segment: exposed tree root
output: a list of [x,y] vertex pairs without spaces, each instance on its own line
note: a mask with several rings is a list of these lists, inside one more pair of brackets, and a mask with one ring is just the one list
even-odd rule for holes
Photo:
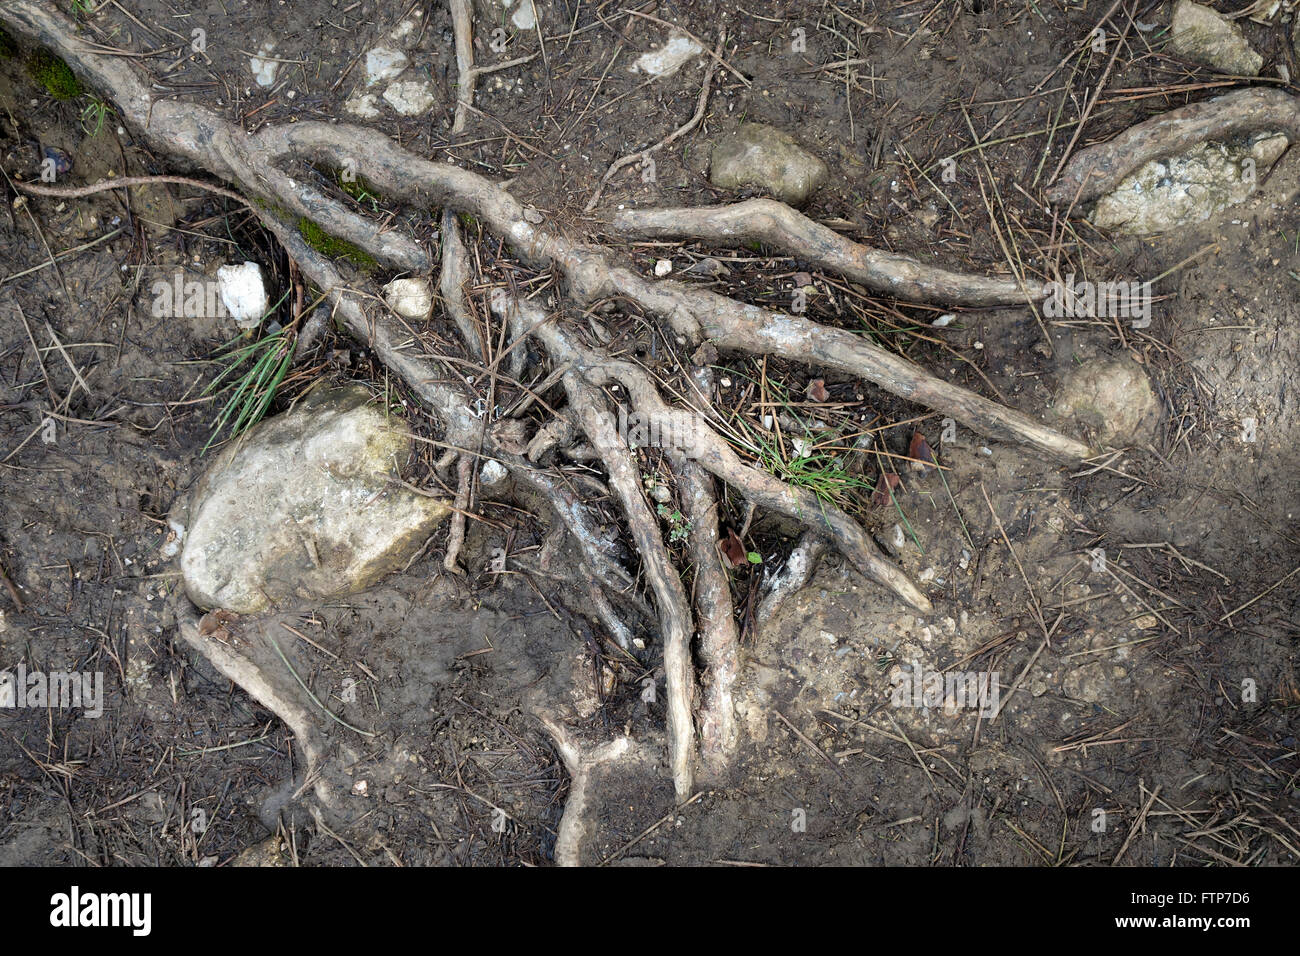
[[452,21],[458,75],[457,90],[457,101],[452,129],[454,135],[460,134],[465,127],[469,109],[472,105],[477,78],[474,67],[471,0],[448,0],[448,6]]
[[739,672],[739,635],[733,611],[729,580],[719,552],[719,512],[712,477],[694,462],[686,462],[678,477],[684,509],[693,531],[690,536],[691,556],[694,567],[694,604],[697,612],[699,657],[703,666],[699,712],[700,757],[705,770],[715,779],[723,777],[728,770],[737,745],[738,732],[733,701],[733,687]]
[[206,633],[196,612],[182,592],[173,603],[179,633],[183,640],[208,661],[224,676],[281,719],[291,730],[306,760],[303,787],[310,787],[322,806],[333,815],[343,810],[339,789],[325,758],[328,741],[319,728],[324,723],[320,714],[312,712],[305,696],[282,661],[272,654],[265,624],[254,618],[247,618]]
[[[617,563],[611,541],[576,494],[556,477],[532,466],[501,444],[498,434],[485,428],[470,410],[473,399],[470,393],[445,383],[451,380],[431,361],[405,347],[407,338],[393,315],[375,310],[368,314],[331,263],[308,245],[293,229],[265,211],[258,215],[312,282],[327,291],[343,327],[368,346],[426,402],[445,429],[446,445],[474,459],[480,452],[503,462],[524,484],[545,499],[561,522],[568,528],[583,555],[586,566],[609,592],[623,596],[634,586],[631,576]],[[634,608],[646,617],[652,616],[643,602],[629,596]]]
[[78,187],[45,186],[33,183],[15,182],[15,187],[21,191],[33,195],[72,198],[84,197],[108,190],[163,184],[185,185],[205,190],[240,203],[248,207],[253,208],[246,198],[235,192],[190,177],[172,176],[138,176],[116,178],[112,180]]
[[484,67],[476,67],[474,63],[472,33],[472,13],[470,0],[447,0],[452,19],[458,76],[457,89],[457,100],[452,129],[453,136],[463,132],[470,111],[474,110],[473,102],[475,90],[479,76],[523,64],[535,58],[537,53]]
[[1024,305],[1032,295],[1014,280],[957,274],[901,255],[885,252],[857,243],[812,220],[787,205],[772,199],[760,198],[723,206],[688,208],[629,209],[618,211],[610,227],[614,233],[625,238],[688,239],[737,245],[756,241],[821,268],[840,274],[872,290],[911,301],[973,306]]
[[542,339],[548,351],[556,360],[571,363],[594,385],[616,380],[628,390],[634,408],[665,428],[674,438],[675,447],[666,449],[671,457],[686,458],[732,486],[759,505],[772,509],[802,523],[823,529],[858,570],[895,593],[900,598],[925,613],[932,609],[929,601],[900,570],[885,558],[855,522],[834,505],[820,500],[809,490],[788,484],[769,473],[745,464],[726,442],[698,414],[667,405],[660,396],[655,383],[643,369],[627,361],[617,360],[576,345],[556,322],[547,321],[544,311],[534,303],[520,303],[527,330]]
[[604,624],[617,645],[625,651],[631,653],[635,645],[635,639],[631,631],[619,616],[609,601],[599,584],[593,580],[588,580],[587,585],[588,594],[600,620]]
[[[678,282],[650,280],[520,204],[509,192],[476,173],[416,156],[371,129],[311,122],[269,126],[251,135],[205,107],[157,96],[129,62],[86,46],[69,20],[31,0],[0,0],[0,21],[55,51],[85,80],[113,100],[121,116],[158,152],[205,169],[254,198],[252,208],[308,279],[325,292],[340,327],[365,344],[429,406],[457,465],[459,500],[468,504],[474,463],[479,457],[500,460],[520,484],[544,498],[572,536],[595,583],[594,610],[623,647],[632,636],[606,596],[647,619],[657,613],[665,669],[669,766],[678,800],[689,798],[694,785],[696,688],[690,645],[695,632],[689,600],[669,553],[630,449],[601,388],[616,383],[627,390],[633,407],[694,441],[689,449],[666,449],[690,520],[703,681],[699,713],[702,764],[720,773],[735,745],[735,723],[730,697],[738,666],[728,578],[718,556],[715,476],[759,506],[785,514],[831,541],[854,566],[918,610],[930,611],[930,601],[843,511],[743,461],[700,412],[669,404],[644,368],[590,347],[561,308],[550,314],[535,302],[506,299],[501,307],[514,338],[511,368],[522,368],[528,336],[540,343],[551,366],[549,379],[528,395],[536,401],[557,381],[567,394],[569,423],[531,441],[518,439],[518,419],[490,425],[472,410],[478,397],[459,370],[449,374],[418,348],[418,336],[366,292],[351,289],[336,265],[306,242],[291,219],[306,217],[397,271],[430,272],[433,264],[426,250],[402,228],[386,230],[305,184],[296,164],[308,161],[362,170],[378,190],[417,209],[442,206],[442,298],[474,364],[489,363],[487,344],[465,296],[471,269],[455,214],[469,212],[531,267],[554,270],[564,279],[563,296],[579,308],[599,308],[623,299],[659,319],[691,345],[784,359],[855,375],[953,418],[983,435],[1015,441],[1065,461],[1089,458],[1091,449],[1024,414],[953,385],[853,333],[758,308]],[[777,202],[758,200],[715,209],[640,211],[616,218],[617,233],[720,241],[760,241],[889,294],[911,299],[976,305],[1021,303],[1027,294],[1015,281],[964,276],[853,243]],[[575,423],[583,431],[621,509],[656,606],[653,612],[638,595],[617,547],[563,473],[534,465],[560,448]],[[542,717],[574,779],[555,854],[562,863],[580,859],[591,769],[637,749],[623,737],[584,755],[555,720]],[[227,652],[182,623],[185,639],[305,736],[304,714],[288,706]],[[460,73],[456,126],[471,107],[474,69],[467,2],[452,2]],[[448,564],[454,568],[464,526],[449,544]],[[499,348],[488,373],[498,379]],[[801,579],[792,559],[790,581]]]
[[897,395],[946,414],[988,437],[1024,443],[1052,457],[1072,461],[1090,458],[1092,449],[1047,427],[1027,415],[949,383],[853,333],[755,307],[673,281],[653,281],[613,262],[602,249],[572,241],[556,230],[531,223],[515,198],[480,175],[445,164],[436,164],[412,155],[373,131],[362,128],[309,123],[263,129],[254,138],[257,148],[276,158],[311,157],[340,166],[366,161],[369,178],[388,194],[417,201],[435,201],[474,213],[491,231],[505,239],[525,262],[540,268],[555,266],[569,279],[568,291],[578,304],[587,305],[622,296],[631,300],[690,340],[709,339],[720,349],[751,354],[777,355],[801,363],[833,368],[863,377]]
[[444,210],[442,221],[442,262],[439,286],[446,312],[456,325],[471,357],[487,360],[478,326],[468,306],[464,289],[469,280],[468,255],[461,233],[461,227],[454,210],[449,207]]
[[756,616],[760,620],[770,620],[777,612],[786,599],[809,583],[827,546],[826,540],[822,535],[810,531],[805,533],[790,554],[784,566],[766,584],[766,591],[760,601]]
[[464,541],[466,522],[465,513],[469,510],[471,487],[475,468],[476,458],[467,453],[457,456],[457,477],[458,481],[453,513],[451,517],[447,548],[443,563],[444,569],[452,573],[463,573],[458,564],[459,553]]
[[688,133],[702,122],[705,114],[709,96],[720,55],[725,43],[725,30],[720,33],[713,57],[708,63],[695,111],[690,119],[659,142],[640,151],[622,157],[611,164],[583,211],[590,212],[597,206],[605,188],[617,173],[627,166],[638,163],[644,168],[655,153]]
[[679,801],[692,794],[694,769],[693,672],[690,659],[690,643],[693,630],[689,606],[678,572],[673,565],[624,437],[618,432],[600,391],[585,375],[575,349],[566,354],[560,349],[567,341],[537,304],[503,297],[497,300],[517,339],[539,333],[555,360],[575,365],[561,378],[573,413],[608,470],[611,488],[620,502],[659,611],[664,659],[670,770]]
[[570,777],[570,788],[558,829],[554,851],[555,862],[560,866],[571,867],[582,866],[586,861],[583,852],[594,830],[589,811],[593,773],[602,766],[616,762],[649,762],[636,743],[626,736],[619,736],[584,753],[573,736],[556,718],[537,712],[538,718],[551,736]]
[[1074,155],[1055,184],[1048,191],[1049,200],[1060,205],[1085,202],[1111,191],[1127,176],[1151,160],[1183,152],[1201,142],[1264,130],[1276,130],[1285,133],[1293,144],[1300,141],[1300,100],[1277,89],[1248,88],[1166,112],[1133,126],[1106,142],[1089,147]]

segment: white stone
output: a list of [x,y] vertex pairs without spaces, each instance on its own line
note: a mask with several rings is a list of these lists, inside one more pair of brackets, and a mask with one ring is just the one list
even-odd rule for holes
[[240,328],[255,328],[262,320],[268,311],[269,301],[260,267],[256,263],[247,261],[240,265],[223,265],[217,271],[220,296],[225,307]]
[[519,0],[511,16],[511,20],[515,27],[522,30],[534,29],[537,22],[537,14],[532,0]]
[[408,116],[420,115],[434,105],[436,101],[429,84],[421,79],[394,82],[384,91],[383,98],[398,114]]
[[484,463],[480,472],[480,481],[483,486],[488,487],[495,486],[505,479],[508,473],[504,465],[495,460],[489,460]]
[[1169,49],[1173,53],[1225,73],[1252,76],[1258,75],[1264,59],[1251,48],[1240,27],[1208,7],[1186,0],[1179,0],[1174,10],[1169,30]]
[[633,72],[643,72],[658,76],[665,76],[673,74],[689,61],[703,52],[703,47],[689,37],[679,35],[672,38],[664,46],[646,53],[639,57],[632,68]]
[[179,553],[183,545],[186,531],[184,525],[172,518],[168,523],[170,531],[161,549],[161,554],[167,558],[173,557]]
[[352,95],[344,104],[345,111],[364,119],[375,119],[382,115],[377,105],[377,95],[373,93],[362,94],[358,92]]
[[257,55],[250,57],[250,65],[255,81],[260,87],[269,88],[274,84],[279,65],[278,61],[270,58],[270,54],[274,52],[276,46],[275,42],[267,40],[260,46]]
[[1056,418],[1080,423],[1091,429],[1102,443],[1127,444],[1152,428],[1160,415],[1161,405],[1142,366],[1126,358],[1095,360],[1071,367],[1062,377],[1052,412]]
[[661,259],[656,262],[654,273],[656,277],[665,277],[673,271],[673,266],[671,260],[665,259]]
[[430,281],[420,278],[400,278],[388,283],[383,290],[384,299],[393,311],[406,318],[421,320],[430,318],[433,308],[433,290]]
[[[403,45],[410,46],[410,40],[415,35],[419,25],[416,19],[407,19],[402,21],[390,31],[389,36],[393,41],[403,43]],[[417,18],[420,14],[418,8],[414,13]]]
[[373,86],[384,81],[394,79],[404,71],[408,64],[408,59],[404,52],[381,47],[377,47],[370,50],[366,55],[365,75],[367,86]]
[[316,388],[292,410],[261,422],[240,441],[230,443],[213,462],[197,484],[186,507],[178,508],[174,518],[188,527],[179,563],[189,598],[200,608],[222,607],[240,614],[310,603],[364,589],[388,573],[404,568],[448,512],[445,502],[413,492],[396,481],[399,467],[410,457],[413,441],[399,415],[376,404],[368,389],[354,385],[339,389]]

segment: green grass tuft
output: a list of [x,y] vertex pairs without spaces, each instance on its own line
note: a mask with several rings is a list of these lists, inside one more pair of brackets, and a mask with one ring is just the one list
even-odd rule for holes
[[[204,390],[204,395],[230,393],[215,421],[213,430],[202,451],[207,451],[227,423],[231,423],[230,436],[234,438],[244,433],[264,417],[278,388],[291,366],[296,346],[296,334],[282,327],[250,342],[242,335],[228,343],[218,354],[217,359],[225,362],[226,367]],[[268,316],[274,313],[288,296],[288,291],[267,312]]]
[[97,97],[91,96],[81,116],[81,125],[84,132],[91,136],[97,136],[102,129],[106,118],[113,115],[113,110],[107,103]]
[[369,206],[371,210],[377,212],[385,200],[371,182],[359,174],[355,174],[351,181],[344,179],[341,172],[336,175],[336,181],[340,189],[359,203]]
[[845,509],[853,507],[853,498],[869,496],[874,489],[874,482],[847,471],[845,456],[834,455],[822,450],[823,446],[832,446],[838,443],[838,435],[829,431],[823,434],[805,433],[803,453],[786,454],[778,441],[758,433],[752,434],[752,439],[757,446],[760,466],[768,472],[794,486],[803,488],[811,492],[821,501]]

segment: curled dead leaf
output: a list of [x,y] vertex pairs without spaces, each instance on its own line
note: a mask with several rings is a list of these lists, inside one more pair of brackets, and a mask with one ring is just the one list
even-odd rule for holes
[[883,508],[890,504],[893,490],[899,488],[901,484],[900,476],[887,472],[883,472],[877,481],[871,498],[873,506]]
[[911,440],[909,448],[909,460],[908,467],[915,473],[926,475],[936,470],[936,460],[933,453],[924,436],[918,431],[914,431]]
[[721,545],[723,553],[732,568],[744,566],[750,563],[746,551],[740,538],[733,529],[729,529],[726,538],[722,540]]

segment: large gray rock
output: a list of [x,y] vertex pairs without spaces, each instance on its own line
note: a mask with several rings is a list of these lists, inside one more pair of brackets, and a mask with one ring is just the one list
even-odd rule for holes
[[1181,0],[1175,7],[1170,29],[1169,50],[1175,54],[1209,66],[1221,72],[1237,75],[1254,76],[1259,74],[1264,59],[1251,48],[1240,28],[1211,9],[1188,0]]
[[274,607],[287,607],[364,589],[389,572],[403,568],[449,511],[444,502],[417,494],[391,480],[411,451],[412,439],[403,421],[373,404],[369,393],[358,385],[312,392],[294,410],[259,423],[243,440],[232,443],[212,463],[190,495],[188,513],[178,523],[184,525],[184,544],[180,559],[185,587],[192,602],[200,607],[251,613]]
[[1102,359],[1075,366],[1065,376],[1056,397],[1053,412],[1058,419],[1082,424],[1090,430],[1097,441],[1103,444],[1122,444],[1136,437],[1155,422],[1161,408],[1143,368],[1129,359],[1106,360]]
[[711,183],[720,188],[736,190],[749,188],[760,190],[791,205],[800,205],[827,177],[827,167],[822,161],[799,146],[788,134],[763,124],[745,123],[718,141],[712,150],[710,175]]
[[1120,183],[1113,192],[1099,199],[1090,218],[1098,228],[1121,234],[1139,236],[1154,234],[1203,221],[1223,209],[1241,202],[1252,194],[1268,169],[1289,145],[1287,137],[1279,133],[1258,134],[1245,143],[1203,143],[1180,155],[1147,163]]

